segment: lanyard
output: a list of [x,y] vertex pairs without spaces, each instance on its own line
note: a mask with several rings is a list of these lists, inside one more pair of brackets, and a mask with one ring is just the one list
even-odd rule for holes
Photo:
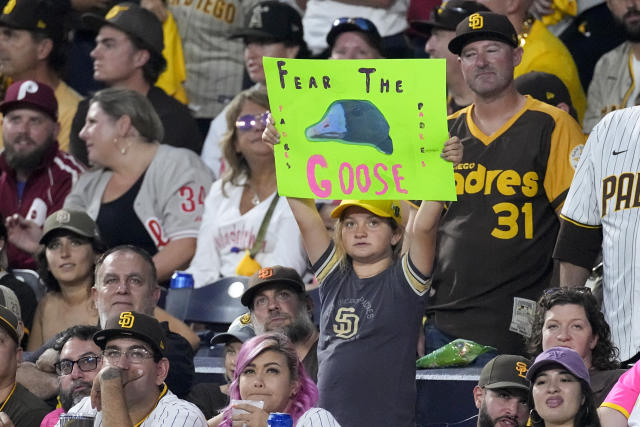
[[15,381],[13,387],[11,390],[9,394],[0,407],[0,412],[3,411],[4,408],[7,403],[12,396],[16,388],[17,384]]

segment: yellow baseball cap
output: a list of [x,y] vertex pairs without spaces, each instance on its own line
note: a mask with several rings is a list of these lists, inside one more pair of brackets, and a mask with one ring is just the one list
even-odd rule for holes
[[338,207],[335,208],[331,213],[331,218],[339,218],[345,209],[354,206],[359,206],[381,217],[390,218],[394,220],[400,225],[402,225],[401,208],[399,201],[393,200],[343,200]]

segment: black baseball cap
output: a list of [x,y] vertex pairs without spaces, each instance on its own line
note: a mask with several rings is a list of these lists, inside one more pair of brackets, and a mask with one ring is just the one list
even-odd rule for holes
[[340,34],[347,32],[360,32],[369,40],[371,45],[379,51],[382,55],[383,52],[382,39],[377,28],[373,22],[365,18],[359,17],[342,17],[334,20],[331,29],[327,35],[325,40],[332,49],[336,40]]
[[6,286],[0,285],[0,327],[6,330],[16,343],[20,342],[20,331],[21,311],[18,298],[14,292]]
[[102,26],[107,25],[112,26],[140,40],[153,52],[161,56],[164,46],[162,24],[154,14],[148,10],[134,3],[124,2],[116,5],[111,8],[104,17],[93,13],[87,13],[82,15],[82,23],[89,29],[99,31]]
[[278,285],[285,285],[298,293],[305,293],[305,288],[304,283],[297,271],[289,267],[277,266],[262,268],[250,277],[248,283],[247,288],[244,292],[241,298],[241,302],[245,307],[253,307],[253,299],[256,293],[267,286]]
[[482,11],[490,11],[484,5],[470,0],[451,0],[445,2],[441,5],[434,8],[431,13],[430,19],[426,21],[411,21],[410,24],[413,29],[426,35],[430,35],[432,28],[455,31],[458,24],[465,18],[474,13]]
[[44,0],[10,0],[4,7],[0,16],[0,25],[6,26],[11,28],[41,33],[46,35],[53,40],[58,41],[64,39],[64,27],[60,16],[56,16],[50,4]]
[[62,209],[53,213],[46,220],[43,229],[43,234],[39,242],[45,245],[55,230],[69,230],[81,236],[91,239],[96,239],[99,235],[97,226],[94,220],[84,211],[79,211]]
[[530,95],[534,98],[551,105],[556,106],[560,103],[566,103],[569,107],[569,113],[573,118],[577,120],[577,112],[573,106],[569,92],[566,86],[558,76],[552,74],[538,71],[532,71],[519,76],[514,82],[517,90],[524,95]]
[[527,372],[530,365],[529,359],[518,355],[511,355],[503,354],[495,357],[488,362],[483,368],[480,375],[478,386],[489,389],[514,388],[529,391],[529,382],[526,377]]
[[218,334],[213,337],[210,342],[211,345],[226,344],[230,342],[237,341],[243,343],[256,335],[252,325],[250,313],[246,313],[234,319],[227,331],[228,332]]
[[158,320],[148,315],[131,311],[127,311],[108,319],[104,328],[93,335],[93,340],[103,351],[108,341],[114,338],[123,337],[135,338],[147,342],[158,355],[164,355],[165,349],[165,334],[163,329]]
[[495,40],[506,43],[514,48],[518,46],[518,36],[513,26],[505,15],[498,14],[491,12],[477,12],[470,15],[459,23],[456,28],[456,37],[450,41],[448,47],[451,52],[457,55],[460,54],[464,46],[470,42],[480,40]]
[[245,17],[245,24],[243,28],[235,30],[231,34],[230,38],[244,38],[248,37],[285,42],[291,42],[298,45],[306,45],[303,39],[303,33],[302,20],[300,15],[294,8],[287,4],[277,1],[267,1],[256,4],[248,13]]

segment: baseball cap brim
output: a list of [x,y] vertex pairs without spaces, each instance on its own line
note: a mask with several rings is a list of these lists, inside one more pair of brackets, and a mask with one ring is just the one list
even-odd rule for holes
[[570,372],[575,375],[570,367],[561,362],[562,361],[551,359],[543,360],[533,364],[529,369],[526,374],[526,380],[532,381],[538,372],[539,372],[544,368],[551,366],[561,367],[568,370]]
[[108,341],[114,338],[122,337],[129,338],[133,338],[138,339],[145,342],[151,346],[151,347],[157,354],[162,355],[164,354],[162,350],[148,337],[142,334],[138,333],[134,331],[125,331],[121,329],[107,329],[96,332],[93,336],[93,340],[100,348],[104,350]]
[[364,30],[360,27],[354,23],[345,22],[331,28],[327,35],[326,40],[329,46],[333,47],[334,44],[338,36],[346,32],[357,32],[365,34],[373,42],[379,44],[379,40],[374,40],[378,37],[373,32]]
[[468,33],[462,34],[452,39],[448,45],[448,50],[459,56],[465,45],[473,41],[480,40],[493,40],[503,42],[515,48],[518,44],[508,37],[501,33],[489,31],[482,31],[484,32]]
[[305,289],[301,285],[299,282],[285,278],[281,278],[276,280],[270,281],[256,285],[246,290],[241,297],[241,302],[244,306],[249,307],[252,305],[253,299],[255,294],[261,290],[266,287],[271,287],[281,285],[285,285],[289,287],[298,293],[304,293]]
[[211,340],[210,343],[213,346],[221,344],[225,344],[236,341],[243,343],[248,338],[244,337],[241,337],[237,334],[226,332],[215,335]]
[[429,20],[427,21],[411,21],[410,24],[411,28],[425,35],[430,35],[433,29],[440,29],[450,31],[455,31],[455,29],[440,23],[433,21]]
[[24,100],[14,100],[12,101],[2,102],[0,105],[0,111],[3,115],[10,111],[14,109],[21,108],[28,108],[37,110],[45,114],[51,118],[55,121],[57,121],[57,117],[51,114],[52,113],[41,106],[31,102]]
[[353,200],[355,201],[347,201],[342,203],[334,209],[331,213],[331,218],[339,218],[341,215],[347,208],[355,206],[361,207],[373,213],[378,216],[382,217],[391,218],[388,212],[384,211],[373,205],[371,205],[363,201]]
[[228,38],[231,39],[242,38],[246,38],[250,37],[260,39],[279,40],[279,38],[268,32],[259,29],[249,28],[245,28],[243,29],[239,29],[232,32]]
[[62,230],[67,230],[86,238],[92,239],[96,236],[89,234],[82,230],[73,226],[69,225],[61,225],[57,227],[50,230],[45,234],[41,238],[39,242],[41,244],[46,244],[50,236],[57,231]]
[[506,381],[502,381],[504,382],[498,382],[483,386],[485,387],[483,388],[490,389],[513,389],[513,388],[522,390],[527,391],[529,390],[529,387],[519,383],[512,382]]
[[14,323],[17,328],[19,321],[13,313],[7,307],[0,306],[0,327],[3,327],[18,344],[19,338],[18,333],[14,326]]
[[110,25],[116,28],[120,29],[121,28],[108,21],[102,16],[92,13],[86,13],[81,16],[81,21],[85,28],[90,30],[99,31],[102,26],[106,25]]

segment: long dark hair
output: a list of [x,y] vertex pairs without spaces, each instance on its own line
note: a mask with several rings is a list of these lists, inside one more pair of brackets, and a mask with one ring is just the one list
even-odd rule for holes
[[[581,384],[581,393],[584,400],[579,409],[574,419],[574,427],[601,427],[597,412],[594,396],[589,385],[585,381],[574,376],[574,378]],[[545,422],[536,411],[532,391],[535,378],[532,378],[528,399],[529,401],[529,407],[531,408],[530,417],[533,427],[545,427]],[[539,373],[544,372],[542,369]]]
[[545,294],[539,299],[531,335],[527,342],[527,350],[533,358],[542,352],[542,332],[546,311],[557,305],[575,304],[583,307],[593,332],[599,338],[592,352],[592,367],[599,370],[619,369],[618,350],[611,341],[611,330],[598,306],[597,300],[589,291],[583,288],[559,288]]

